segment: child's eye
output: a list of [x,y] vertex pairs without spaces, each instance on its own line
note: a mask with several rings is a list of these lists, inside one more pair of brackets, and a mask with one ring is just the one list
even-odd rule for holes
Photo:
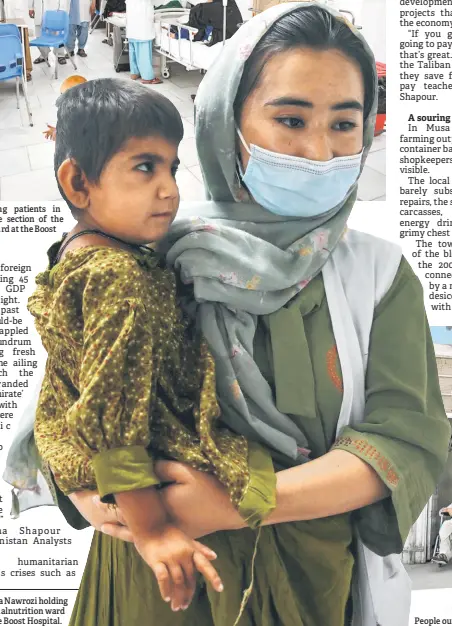
[[277,122],[288,127],[288,128],[295,129],[303,128],[305,124],[303,120],[299,118],[295,117],[279,117],[281,118],[276,118]]
[[154,164],[151,162],[146,162],[137,166],[137,170],[147,173],[153,173],[155,168]]

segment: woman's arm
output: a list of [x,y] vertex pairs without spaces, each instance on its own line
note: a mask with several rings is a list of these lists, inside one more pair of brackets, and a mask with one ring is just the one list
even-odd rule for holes
[[[403,261],[392,287],[376,309],[370,342],[366,380],[366,404],[363,422],[345,428],[329,453],[309,463],[277,473],[277,507],[263,523],[270,524],[306,520],[354,511],[354,521],[365,544],[379,555],[400,552],[410,528],[433,492],[446,461],[450,429],[441,399],[433,347],[423,305],[423,295],[419,282],[406,261]],[[165,507],[175,522],[194,538],[217,531],[241,528],[244,524],[228,500],[226,492],[214,478],[174,462],[159,462],[156,469],[161,480],[176,482],[162,493]]]
[[323,456],[309,463],[277,473],[277,507],[264,522],[264,524],[273,524],[321,518],[352,511],[376,502],[388,496],[390,491],[370,465],[353,455],[343,450],[332,450]]
[[[389,491],[373,469],[368,464],[346,451],[334,450],[322,457],[307,464],[277,473],[277,507],[262,523],[268,525],[321,518],[357,509],[382,499],[389,495]],[[193,469],[183,464],[170,461],[157,461],[155,470],[161,481],[174,483],[161,490],[162,501],[173,522],[192,537],[197,538],[222,530],[238,530],[247,526],[232,504],[226,490],[217,479],[210,475]],[[132,540],[129,530],[121,524],[124,518],[114,519],[104,504],[96,507],[105,516],[102,530],[115,537],[128,541]],[[356,485],[352,490],[350,484]]]
[[[277,506],[262,524],[268,525],[326,517],[354,510],[376,502],[388,496],[389,490],[371,467],[359,458],[345,451],[333,450],[322,457],[311,462],[277,473]],[[194,470],[185,465],[169,461],[159,461],[156,465],[156,472],[161,480],[175,483],[162,490],[162,498],[166,508],[174,522],[192,536],[200,536],[221,530],[235,530],[246,527],[243,520],[231,504],[226,491],[214,477]]]

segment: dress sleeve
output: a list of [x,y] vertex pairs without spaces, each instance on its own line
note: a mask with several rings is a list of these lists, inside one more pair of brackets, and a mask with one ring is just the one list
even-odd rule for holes
[[58,387],[58,372],[54,370],[51,360],[47,360],[46,373],[42,386],[35,418],[34,433],[41,460],[42,468],[47,481],[52,476],[63,493],[69,494],[75,491],[85,489],[94,489],[95,481],[91,459],[84,454],[74,444],[68,430],[64,414],[59,411],[53,387]]
[[450,436],[450,427],[445,413],[440,390],[433,344],[424,308],[422,287],[406,260],[402,259],[397,275],[391,288],[376,308],[370,341],[366,379],[366,399],[365,416],[362,423],[343,429],[332,448],[347,450],[371,465],[391,492],[391,497],[354,512],[354,519],[362,541],[373,551],[381,555],[402,552],[409,531],[432,494],[446,463]]
[[149,294],[150,288],[149,282],[136,262],[121,255],[118,259],[108,260],[99,265],[86,282],[82,298],[83,334],[84,338],[78,387],[79,398],[66,414],[66,424],[72,439],[84,455],[90,457],[99,493],[104,498],[112,494],[158,484],[148,447],[150,443],[150,416],[156,389],[155,371],[156,335],[159,329],[159,311],[157,301],[146,309],[142,294]]

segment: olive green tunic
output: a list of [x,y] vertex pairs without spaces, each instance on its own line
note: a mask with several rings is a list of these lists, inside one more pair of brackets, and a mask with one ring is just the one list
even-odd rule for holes
[[[290,414],[305,431],[315,458],[335,447],[346,450],[372,465],[391,492],[390,498],[350,514],[263,528],[257,556],[255,588],[239,626],[343,626],[353,567],[353,535],[358,532],[367,546],[382,556],[401,551],[408,532],[434,489],[446,459],[450,430],[441,399],[432,342],[424,310],[421,285],[406,261],[402,261],[393,285],[376,309],[371,337],[366,378],[366,413],[363,423],[353,428],[348,427],[336,438],[336,427],[342,399],[342,377],[322,277],[315,279],[287,307],[272,315],[261,318],[255,341],[256,359],[275,392],[278,408]],[[243,588],[249,581],[254,532],[249,529],[232,532],[221,532],[208,536],[204,541],[219,554],[216,564],[225,584],[225,591],[220,595],[200,585],[197,597],[187,612],[174,613],[160,600],[152,574],[139,558],[132,546],[96,533],[71,621],[71,626],[123,626],[130,624],[160,626],[232,626],[237,615]],[[61,497],[60,506],[69,522],[80,527],[80,518]]]

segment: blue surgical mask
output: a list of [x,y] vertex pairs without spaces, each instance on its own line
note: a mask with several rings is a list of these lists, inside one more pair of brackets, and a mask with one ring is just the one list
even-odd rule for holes
[[237,129],[238,134],[250,157],[244,175],[239,162],[239,170],[244,183],[256,202],[274,214],[290,217],[317,217],[328,212],[343,201],[358,178],[360,172],[362,153],[350,156],[334,158],[328,161],[314,161],[304,158],[276,153],[252,145],[248,147],[241,132]]

